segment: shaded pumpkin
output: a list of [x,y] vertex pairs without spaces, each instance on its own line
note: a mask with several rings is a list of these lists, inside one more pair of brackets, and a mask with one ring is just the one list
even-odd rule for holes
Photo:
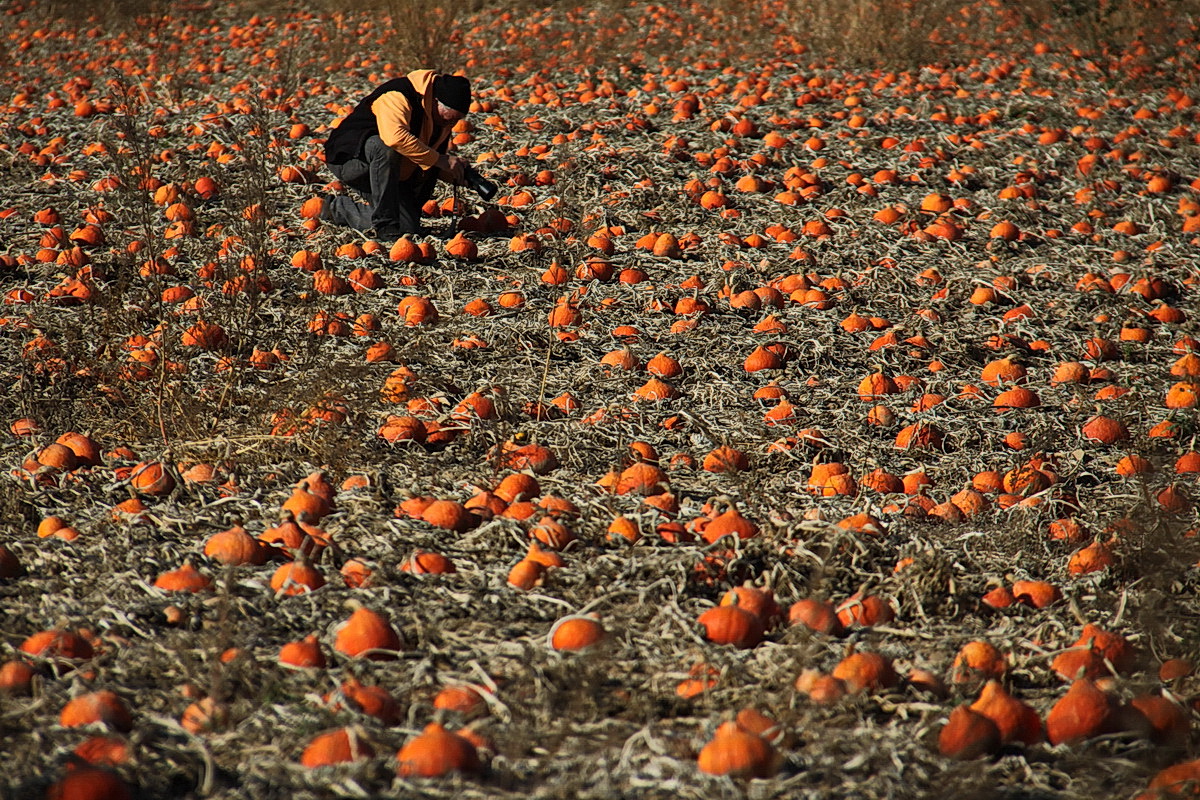
[[95,653],[93,645],[89,639],[74,631],[57,629],[37,632],[25,639],[18,647],[19,651],[33,657],[47,660],[54,663],[82,661],[92,658]]
[[363,684],[355,678],[344,681],[340,688],[341,695],[354,710],[376,718],[388,725],[396,723],[400,718],[400,705],[387,689],[381,686]]
[[87,765],[71,766],[64,776],[48,786],[44,796],[46,800],[133,800],[133,789],[118,775],[109,769]]
[[452,711],[469,718],[481,715],[487,710],[487,703],[480,691],[471,685],[451,685],[443,688],[434,697],[432,703],[435,708],[445,711]]
[[1156,773],[1147,786],[1147,791],[1137,796],[1134,800],[1172,800],[1172,798],[1195,797],[1200,783],[1200,758],[1169,766]]
[[11,660],[0,665],[0,695],[15,696],[31,695],[34,678],[37,672],[32,665],[22,660]]

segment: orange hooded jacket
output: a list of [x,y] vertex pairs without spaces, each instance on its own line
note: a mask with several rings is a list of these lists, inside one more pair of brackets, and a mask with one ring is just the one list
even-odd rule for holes
[[326,141],[326,161],[332,164],[344,163],[352,158],[362,158],[365,141],[372,135],[378,135],[386,145],[404,157],[399,176],[400,181],[408,178],[416,169],[432,169],[447,148],[451,128],[437,128],[434,122],[434,81],[439,74],[432,70],[423,69],[410,72],[403,78],[391,80],[379,86],[365,98],[338,125]]

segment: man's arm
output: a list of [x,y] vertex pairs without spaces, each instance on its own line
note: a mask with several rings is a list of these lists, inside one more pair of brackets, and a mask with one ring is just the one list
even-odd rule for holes
[[401,92],[386,92],[372,103],[372,110],[376,117],[380,138],[387,146],[411,160],[423,169],[449,166],[442,163],[443,157],[436,151],[421,141],[409,127],[410,109],[407,98]]
[[372,103],[372,110],[376,117],[380,138],[387,146],[411,160],[423,169],[438,168],[440,178],[448,182],[461,184],[465,162],[455,155],[441,154],[421,141],[409,127],[410,106],[406,97],[401,92],[387,92]]

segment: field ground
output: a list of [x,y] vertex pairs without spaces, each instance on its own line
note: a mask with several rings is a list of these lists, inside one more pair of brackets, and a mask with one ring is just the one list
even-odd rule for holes
[[[473,78],[476,105],[455,146],[502,188],[494,205],[446,191],[430,207],[430,237],[382,243],[314,220],[312,197],[338,188],[320,161],[324,136],[371,86],[409,67],[423,30],[401,44],[364,16],[337,10],[244,13],[199,2],[165,13],[58,23],[54,4],[5,7],[0,105],[0,410],[0,749],[4,798],[55,797],[59,781],[116,780],[134,797],[1124,798],[1138,796],[1160,769],[1196,758],[1200,647],[1196,294],[1200,240],[1200,40],[1193,25],[1104,48],[1099,33],[1131,31],[1126,0],[1070,21],[980,3],[915,42],[923,66],[872,64],[883,43],[841,63],[807,46],[805,4],[529,7],[455,17],[447,46],[424,51]],[[480,760],[446,777],[405,776],[400,749],[437,721]],[[314,736],[344,730],[340,764],[309,768]],[[348,643],[372,611],[398,638]],[[604,633],[583,650],[560,649],[564,633]],[[840,4],[866,26],[883,4]],[[1059,36],[1086,23],[1092,49]],[[942,754],[964,743],[979,748],[973,761]]]

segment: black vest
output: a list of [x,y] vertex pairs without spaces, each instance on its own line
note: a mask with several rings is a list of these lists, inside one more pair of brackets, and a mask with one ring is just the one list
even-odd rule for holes
[[[379,134],[377,120],[372,110],[373,103],[383,94],[393,91],[400,91],[408,101],[410,109],[409,129],[419,136],[425,117],[422,98],[408,78],[404,77],[390,80],[375,88],[370,94],[357,104],[351,113],[332,131],[325,144],[325,155],[327,164],[342,164],[354,158],[363,158],[365,141],[371,136]],[[447,139],[436,149],[440,152],[445,152],[448,143]]]

